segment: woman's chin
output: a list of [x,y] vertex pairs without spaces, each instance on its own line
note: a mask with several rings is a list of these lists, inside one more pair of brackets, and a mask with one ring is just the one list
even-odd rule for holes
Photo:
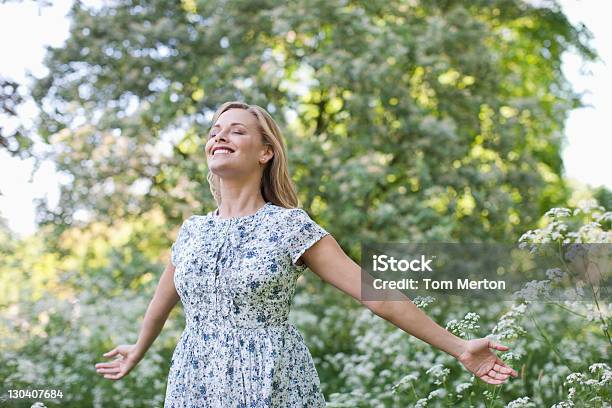
[[220,171],[223,169],[225,169],[233,167],[231,161],[226,158],[211,158],[207,161],[209,169],[217,169]]
[[227,179],[232,178],[240,178],[244,176],[244,172],[232,165],[228,163],[219,163],[221,162],[215,163],[213,159],[213,161],[209,162],[208,169],[210,172],[219,177]]

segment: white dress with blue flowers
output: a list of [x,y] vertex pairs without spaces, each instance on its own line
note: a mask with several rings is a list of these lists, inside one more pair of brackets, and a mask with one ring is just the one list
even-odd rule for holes
[[171,258],[175,266],[174,283],[185,311],[186,325],[173,354],[168,378],[164,408],[192,407],[325,407],[325,400],[321,391],[319,378],[310,353],[301,334],[287,319],[295,289],[296,280],[307,266],[295,264],[301,255],[328,232],[312,220],[304,210],[297,208],[284,208],[268,202],[253,215],[229,218],[219,218],[217,209],[205,215],[194,215],[185,220],[172,247]]

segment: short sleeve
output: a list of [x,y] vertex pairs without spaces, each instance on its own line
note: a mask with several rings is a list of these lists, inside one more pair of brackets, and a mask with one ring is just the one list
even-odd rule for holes
[[196,216],[191,216],[183,222],[180,228],[175,241],[171,247],[171,259],[172,263],[176,268],[176,266],[180,260],[180,257],[187,242],[189,238],[189,222]]
[[302,209],[297,208],[290,211],[289,222],[290,228],[287,241],[288,248],[292,263],[298,270],[302,270],[306,268],[306,264],[296,265],[298,260],[304,252],[325,236],[330,233],[311,219],[307,212]]

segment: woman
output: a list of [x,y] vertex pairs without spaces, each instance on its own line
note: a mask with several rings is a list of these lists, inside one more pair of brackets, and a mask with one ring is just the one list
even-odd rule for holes
[[488,349],[506,350],[510,348],[485,338],[466,341],[441,328],[411,302],[361,301],[361,268],[346,255],[333,237],[310,218],[304,210],[297,208],[297,197],[289,176],[285,148],[279,128],[269,114],[259,106],[227,101],[215,113],[205,149],[209,169],[208,180],[218,208],[204,215],[193,215],[184,222],[171,249],[171,260],[164,272],[145,316],[137,344],[118,346],[103,356],[118,358],[111,362],[96,364],[97,370],[105,378],[116,380],[125,376],[142,358],[161,330],[170,311],[180,298],[185,308],[186,325],[172,357],[165,399],[165,407],[325,407],[325,402],[312,358],[300,333],[287,320],[297,278],[307,267],[326,281],[358,300],[376,314],[405,331],[457,358],[469,371],[490,384],[500,384],[516,373]]

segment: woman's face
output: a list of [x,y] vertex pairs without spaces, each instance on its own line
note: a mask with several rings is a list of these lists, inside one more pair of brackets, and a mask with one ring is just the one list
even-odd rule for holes
[[251,113],[243,109],[234,108],[226,111],[220,115],[210,131],[205,148],[208,166],[211,172],[221,177],[238,177],[261,170],[264,165],[272,156],[271,148],[263,144],[261,135],[257,128],[257,122]]

